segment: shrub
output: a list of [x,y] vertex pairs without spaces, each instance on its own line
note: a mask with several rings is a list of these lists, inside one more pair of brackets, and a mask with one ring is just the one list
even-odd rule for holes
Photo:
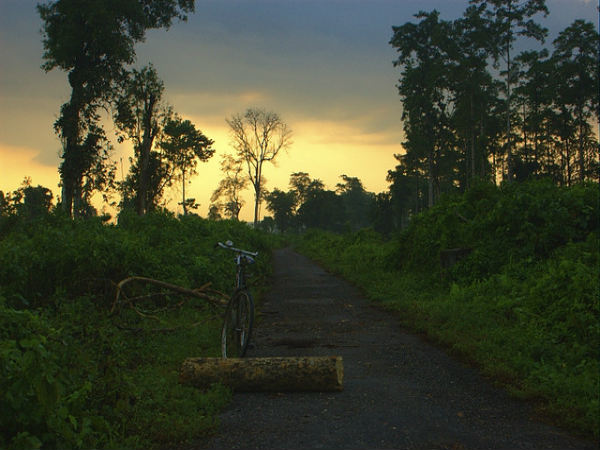
[[115,283],[128,276],[146,276],[194,289],[210,282],[213,288],[226,292],[232,290],[235,270],[232,254],[214,249],[215,242],[231,239],[238,246],[261,252],[252,278],[261,284],[269,272],[271,238],[241,223],[232,221],[212,222],[193,216],[178,219],[171,214],[161,213],[142,217],[124,214],[116,226],[94,219],[72,221],[52,214],[35,221],[22,221],[4,234],[0,241],[0,426],[0,448],[145,448],[170,446],[207,433],[217,425],[216,414],[230,398],[230,392],[218,385],[205,392],[178,383],[178,368],[187,356],[216,356],[219,352],[220,312],[199,299],[187,299],[172,295],[146,296],[157,289],[140,286],[129,286],[127,295],[146,295],[139,309],[123,308],[110,313],[115,296]]
[[[406,327],[426,334],[479,366],[485,373],[506,384],[513,393],[523,397],[540,399],[542,407],[564,425],[597,436],[600,407],[598,399],[599,383],[600,314],[598,299],[600,295],[598,276],[600,265],[598,185],[590,183],[561,188],[542,181],[521,184],[515,183],[498,187],[485,184],[477,185],[463,195],[446,196],[434,207],[412,219],[409,227],[387,242],[369,232],[341,235],[313,231],[304,235],[299,245],[300,249],[364,288],[371,298],[402,312],[398,317]],[[445,273],[441,273],[440,252],[443,248],[467,247],[473,251]]]

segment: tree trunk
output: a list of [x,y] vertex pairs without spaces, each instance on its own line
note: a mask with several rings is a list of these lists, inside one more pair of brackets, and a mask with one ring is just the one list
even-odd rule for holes
[[185,177],[185,171],[182,167],[182,202],[183,214],[184,216],[187,215],[186,203],[185,188],[185,182],[186,184]]
[[475,146],[476,124],[474,118],[474,95],[472,91],[469,92],[469,113],[468,136],[465,137],[470,141],[465,144],[466,155],[465,160],[466,173],[465,174],[465,187],[467,188],[471,186],[473,181],[476,177],[476,169]]
[[188,358],[183,362],[180,372],[180,382],[202,388],[208,388],[212,383],[220,382],[237,392],[262,391],[280,392],[287,391],[341,391],[343,387],[343,366],[342,357],[336,356],[327,357],[274,357],[252,358]]
[[579,124],[578,129],[579,127],[578,134],[578,146],[579,160],[580,172],[579,177],[580,181],[585,181],[586,169],[585,146],[584,140],[585,132],[583,124],[584,122],[583,116],[579,114],[578,120]]
[[75,218],[83,216],[83,209],[84,204],[83,199],[82,186],[83,180],[79,176],[73,183],[72,209],[72,216]]
[[73,208],[76,185],[77,173],[76,163],[77,157],[77,153],[81,151],[78,147],[79,135],[79,110],[76,104],[76,98],[75,89],[74,87],[70,102],[62,108],[62,116],[59,120],[60,126],[60,132],[64,140],[65,144],[64,150],[62,156],[63,161],[60,167],[60,172],[63,196],[61,200],[63,209],[72,218],[76,213]]
[[74,69],[68,75],[69,83],[72,89],[69,102],[63,105],[61,109],[61,115],[55,124],[55,127],[59,132],[65,144],[62,156],[63,161],[59,170],[61,178],[63,197],[61,200],[63,209],[71,218],[79,213],[77,203],[77,196],[81,196],[80,192],[83,173],[81,166],[82,155],[81,154],[82,150],[80,146],[81,120],[81,114],[84,103],[84,90],[78,69]]
[[565,146],[566,156],[565,158],[566,162],[566,184],[567,186],[571,186],[572,171],[571,168],[571,154],[570,143],[568,139],[566,141],[566,148]]
[[157,99],[155,95],[151,94],[145,108],[143,122],[144,133],[140,147],[140,155],[139,174],[137,198],[136,206],[138,215],[145,215],[148,211],[148,193],[150,182],[149,164],[150,160],[150,154],[155,136],[152,124],[154,110]]
[[512,151],[511,128],[511,122],[510,118],[511,112],[511,67],[510,44],[510,38],[507,44],[507,48],[506,52],[507,56],[507,77],[506,81],[507,91],[507,109],[506,116],[507,150],[506,154],[507,174],[507,178],[509,182],[513,182],[513,164]]
[[434,203],[434,161],[433,163],[434,154],[432,150],[429,157],[428,166],[428,208],[433,207]]
[[254,216],[253,227],[256,228],[259,220],[259,209],[261,200],[262,188],[262,161],[258,160],[255,175],[255,201]]

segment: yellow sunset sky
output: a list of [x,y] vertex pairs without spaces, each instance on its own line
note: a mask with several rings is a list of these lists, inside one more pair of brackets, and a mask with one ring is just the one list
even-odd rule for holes
[[[293,131],[293,145],[272,165],[266,166],[267,189],[287,189],[290,174],[299,170],[321,180],[332,190],[342,174],[358,177],[369,191],[379,192],[387,190],[386,173],[395,166],[394,154],[402,152],[401,104],[395,86],[400,72],[391,64],[396,55],[389,44],[393,26],[409,22],[417,11],[439,9],[442,19],[452,20],[460,16],[469,3],[465,0],[196,0],[196,11],[187,22],[173,24],[170,30],[155,30],[149,33],[145,42],[138,45],[136,67],[152,63],[165,83],[165,98],[183,118],[189,119],[207,136],[215,141],[216,152],[211,161],[198,165],[198,174],[186,189],[186,195],[201,204],[199,214],[206,216],[211,196],[221,177],[220,156],[231,151],[229,132],[225,119],[250,107],[258,107],[277,112]],[[33,186],[39,184],[52,189],[56,198],[59,193],[60,144],[52,128],[62,104],[68,100],[69,90],[65,73],[56,70],[46,73],[39,68],[42,63],[41,22],[32,0],[0,0],[0,191],[12,191],[18,187],[25,176],[31,177]],[[538,20],[550,30],[549,41],[574,20],[580,18],[598,23],[597,3],[589,0],[547,0],[550,17]],[[112,159],[119,164],[123,161],[125,173],[132,146],[115,142]],[[252,212],[252,194],[248,189],[246,206],[242,209],[241,218],[250,221]],[[176,211],[180,193],[180,187],[169,192],[170,207]],[[106,120],[105,131],[110,138],[115,135],[112,124]]]

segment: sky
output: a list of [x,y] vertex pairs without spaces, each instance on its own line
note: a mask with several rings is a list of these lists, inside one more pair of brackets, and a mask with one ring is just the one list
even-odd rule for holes
[[[402,109],[396,86],[400,71],[392,66],[396,51],[389,45],[393,27],[413,20],[416,12],[437,9],[445,21],[460,17],[468,5],[468,0],[196,0],[196,11],[184,22],[175,22],[169,30],[152,30],[136,48],[136,68],[152,63],[165,84],[165,98],[178,114],[194,123],[205,135],[214,140],[215,156],[208,162],[199,164],[197,174],[186,189],[186,196],[195,198],[200,205],[199,214],[205,216],[210,204],[210,197],[222,176],[220,166],[221,154],[232,153],[230,133],[225,119],[254,107],[276,112],[293,131],[293,143],[287,151],[279,155],[275,165],[265,165],[266,188],[287,190],[290,173],[304,171],[333,190],[343,174],[359,178],[367,190],[375,193],[387,190],[386,174],[397,165],[394,155],[402,152]],[[70,94],[66,74],[56,69],[46,74],[40,67],[42,63],[41,21],[35,7],[38,0],[0,0],[0,191],[14,191],[27,175],[34,186],[43,185],[58,195],[60,144],[52,125]],[[590,20],[598,26],[598,2],[590,0],[546,0],[551,15],[538,21],[550,30],[548,42],[576,19]],[[131,144],[115,143],[112,159],[118,164],[118,181],[127,171],[128,158],[132,155]],[[168,191],[169,208],[177,211],[181,186]],[[240,217],[250,221],[252,213],[252,196],[249,190]],[[116,135],[113,125],[108,121],[104,128],[109,137]]]

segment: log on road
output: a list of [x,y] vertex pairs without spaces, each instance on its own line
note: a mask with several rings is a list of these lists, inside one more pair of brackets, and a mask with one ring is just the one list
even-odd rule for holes
[[289,391],[341,391],[343,387],[343,366],[342,357],[336,356],[315,357],[274,357],[240,358],[188,358],[182,364],[180,374],[180,382],[202,388],[206,388],[214,383],[219,382],[237,392],[262,391],[280,392]]

